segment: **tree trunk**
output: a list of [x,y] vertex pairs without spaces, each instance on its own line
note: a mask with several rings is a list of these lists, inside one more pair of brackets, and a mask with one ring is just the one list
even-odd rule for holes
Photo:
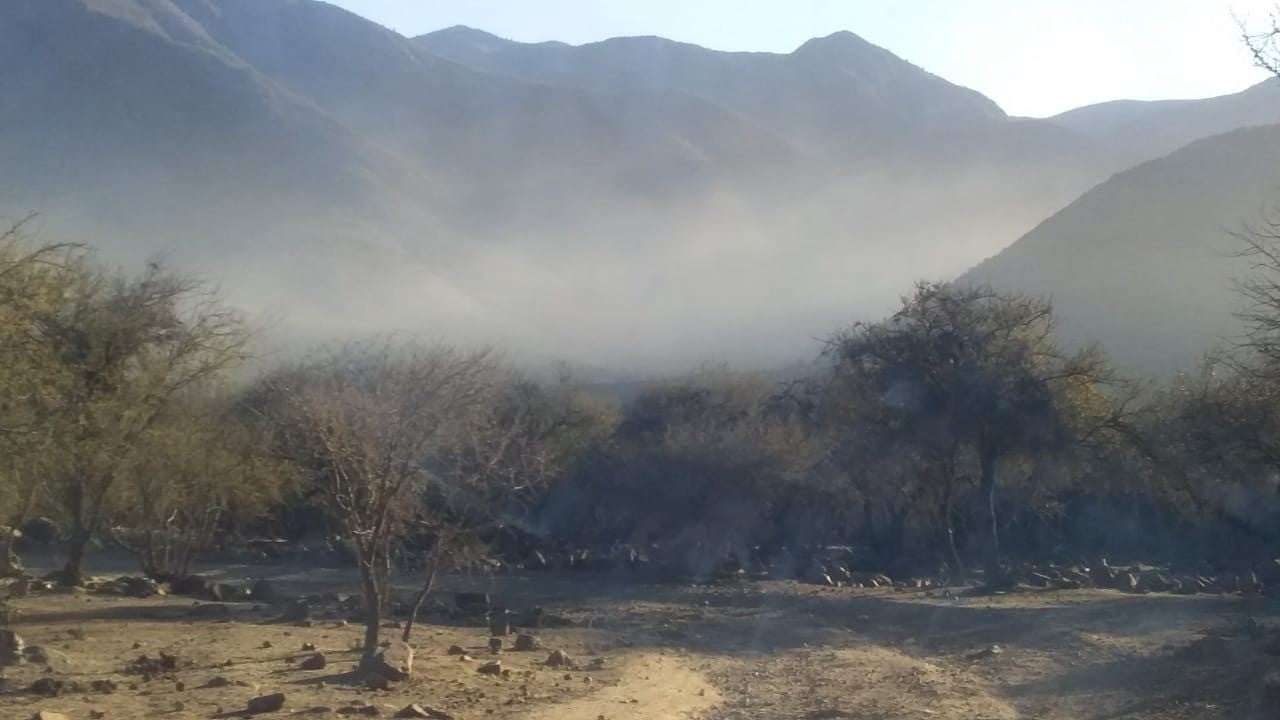
[[997,470],[998,454],[989,442],[984,442],[980,452],[981,480],[981,492],[986,504],[989,524],[989,533],[985,556],[986,578],[988,583],[997,582],[1002,571],[1000,561],[1000,544],[996,500]]
[[947,545],[951,584],[964,584],[964,568],[958,552],[955,535],[953,502],[954,482],[949,475],[944,482],[944,491],[941,509],[943,519]]
[[371,668],[379,647],[379,640],[383,603],[383,593],[378,581],[378,564],[380,560],[376,544],[371,543],[360,552],[361,556],[359,561],[361,585],[365,614],[365,630],[362,651],[358,666],[358,670],[365,671]]
[[429,565],[424,583],[417,594],[413,605],[409,613],[402,635],[402,640],[407,643],[410,639],[411,633],[421,608],[433,587],[437,572],[438,562],[433,558],[428,560]]
[[67,542],[67,561],[58,577],[59,582],[67,586],[83,586],[83,563],[86,549],[91,534],[86,525],[84,516],[85,484],[82,480],[68,487],[66,500],[68,513],[72,522]]
[[84,528],[78,518],[75,518],[68,542],[67,549],[67,559],[63,569],[58,576],[59,582],[64,585],[74,587],[82,586],[84,582],[83,571],[83,562],[90,537],[90,533]]

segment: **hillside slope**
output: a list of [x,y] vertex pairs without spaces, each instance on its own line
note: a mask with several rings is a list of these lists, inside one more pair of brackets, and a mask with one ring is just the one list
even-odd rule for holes
[[1280,200],[1280,125],[1236,131],[1201,140],[1171,154],[1122,173],[1096,187],[1006,249],[960,277],[963,282],[989,282],[997,287],[1050,295],[1064,320],[1063,333],[1073,343],[1102,342],[1121,365],[1132,371],[1189,369],[1205,350],[1238,336],[1239,326],[1232,313],[1239,305],[1232,281],[1247,269],[1233,255],[1241,246],[1233,234],[1262,219]]

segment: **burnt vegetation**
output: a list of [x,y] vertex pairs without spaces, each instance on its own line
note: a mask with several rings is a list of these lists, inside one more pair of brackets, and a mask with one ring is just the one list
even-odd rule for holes
[[[1049,301],[985,288],[921,282],[891,317],[834,331],[807,369],[783,377],[715,368],[647,383],[632,397],[527,377],[496,353],[385,337],[246,372],[254,341],[240,315],[201,284],[154,263],[135,276],[102,268],[84,248],[34,244],[19,225],[5,234],[0,254],[0,358],[4,573],[23,574],[19,550],[59,544],[62,567],[51,578],[72,585],[84,583],[93,548],[108,545],[135,553],[143,576],[178,587],[208,588],[190,578],[196,562],[296,553],[313,562],[353,565],[359,570],[368,668],[378,663],[379,631],[392,606],[392,577],[421,583],[409,615],[421,608],[439,571],[570,569],[634,573],[636,578],[704,581],[794,578],[823,584],[1010,587],[1019,583],[1063,587],[1094,585],[1136,590],[1257,592],[1280,585],[1276,529],[1280,524],[1280,378],[1274,353],[1280,256],[1271,227],[1248,231],[1244,251],[1255,263],[1240,285],[1246,333],[1236,348],[1164,383],[1120,378],[1099,346],[1068,350],[1059,344]],[[1158,567],[1130,573],[1116,567],[1140,561]]]

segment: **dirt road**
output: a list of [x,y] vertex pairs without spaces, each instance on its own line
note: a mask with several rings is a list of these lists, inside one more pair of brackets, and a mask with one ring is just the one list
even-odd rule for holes
[[[23,719],[44,708],[73,718],[208,718],[240,710],[256,693],[285,692],[288,700],[279,717],[391,716],[413,702],[459,719],[608,720],[819,720],[826,718],[969,720],[1271,719],[1280,697],[1280,609],[1273,600],[1220,597],[1131,596],[1103,591],[1030,592],[992,597],[820,588],[780,582],[721,587],[652,586],[594,578],[545,576],[448,580],[440,597],[460,588],[485,590],[512,608],[541,606],[570,625],[539,629],[540,651],[489,653],[487,632],[478,624],[432,615],[416,635],[415,678],[385,691],[371,691],[349,680],[361,631],[336,615],[321,614],[309,628],[270,622],[277,609],[235,603],[226,618],[192,616],[192,600],[170,597],[143,600],[70,593],[47,594],[13,601],[23,614],[16,629],[47,658],[3,671],[0,717]],[[281,580],[286,592],[316,592],[338,580],[319,574],[297,574],[297,587]],[[179,659],[174,670],[138,673],[134,660],[164,653]],[[308,642],[327,656],[327,668],[308,672],[298,667]],[[41,698],[26,690],[43,677],[65,683],[62,695]],[[561,649],[577,659],[573,669],[545,665],[550,649]],[[491,676],[477,672],[481,663],[499,660],[506,674]],[[469,659],[447,653],[451,644],[463,647]]]

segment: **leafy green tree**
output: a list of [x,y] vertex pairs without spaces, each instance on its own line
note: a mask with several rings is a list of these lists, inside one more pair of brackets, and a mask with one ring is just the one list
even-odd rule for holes
[[61,383],[58,394],[51,394],[44,410],[52,419],[51,435],[57,462],[51,477],[53,488],[68,526],[67,559],[60,580],[71,585],[82,584],[85,551],[118,499],[121,472],[179,392],[219,376],[245,359],[248,337],[239,314],[222,304],[199,283],[152,264],[136,278],[82,264],[54,308],[40,316],[41,334]]
[[20,573],[23,568],[13,549],[17,529],[32,512],[45,489],[44,481],[50,469],[50,455],[54,439],[51,405],[66,388],[66,376],[56,365],[41,322],[61,304],[64,292],[74,283],[77,248],[64,245],[31,243],[24,235],[25,223],[19,223],[0,233],[0,453],[4,459],[0,467],[0,507],[7,508],[0,520],[0,576]]

